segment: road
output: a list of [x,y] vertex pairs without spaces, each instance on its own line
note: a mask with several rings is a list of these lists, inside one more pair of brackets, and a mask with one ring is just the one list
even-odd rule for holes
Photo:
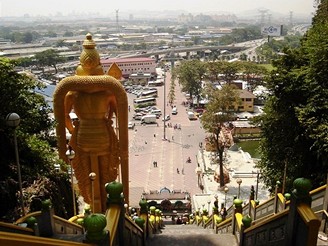
[[[165,187],[171,190],[189,191],[191,194],[202,193],[197,184],[197,177],[195,171],[197,164],[196,155],[198,152],[200,142],[204,141],[205,133],[202,128],[199,120],[191,121],[187,118],[187,114],[186,107],[181,104],[186,100],[177,82],[176,87],[176,99],[175,104],[178,109],[178,115],[171,115],[171,106],[165,105],[166,114],[170,114],[171,118],[170,122],[173,126],[176,124],[181,124],[181,131],[172,127],[166,128],[165,132],[165,136],[167,140],[163,140],[164,136],[164,122],[158,119],[159,127],[155,124],[142,126],[137,120],[135,130],[129,130],[130,176],[130,206],[137,206],[143,191],[148,192],[151,190],[159,190]],[[159,96],[157,100],[157,106],[164,112],[164,86],[157,87]],[[132,121],[133,109],[133,100],[136,96],[129,93],[129,103],[131,106],[131,111],[128,118]],[[166,78],[166,94],[169,90],[171,76],[168,71]],[[186,163],[187,156],[192,158],[191,163]],[[155,160],[157,163],[157,168],[152,164]]]

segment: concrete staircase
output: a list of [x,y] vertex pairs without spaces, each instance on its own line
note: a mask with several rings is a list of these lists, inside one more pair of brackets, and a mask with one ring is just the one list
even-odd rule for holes
[[186,225],[166,224],[165,226],[159,233],[152,236],[147,240],[147,245],[156,246],[190,246],[195,245],[218,246],[237,246],[236,239],[232,233],[222,234],[215,234],[213,229],[204,229],[203,227],[199,227],[195,225]]

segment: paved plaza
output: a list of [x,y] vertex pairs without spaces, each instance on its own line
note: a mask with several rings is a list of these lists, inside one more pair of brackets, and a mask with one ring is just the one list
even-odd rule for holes
[[[225,166],[230,172],[230,183],[226,184],[229,189],[226,195],[219,189],[219,185],[214,179],[213,174],[208,174],[207,169],[215,170],[218,166],[212,162],[211,153],[200,150],[200,143],[204,144],[204,140],[206,135],[199,120],[190,121],[187,116],[187,108],[182,104],[186,99],[181,92],[178,83],[176,89],[176,99],[175,104],[178,109],[178,115],[172,115],[170,106],[164,104],[163,95],[163,87],[157,87],[159,96],[157,100],[157,105],[161,110],[164,115],[164,106],[166,113],[172,116],[169,122],[173,125],[178,124],[181,126],[181,130],[176,129],[169,127],[164,128],[164,122],[158,119],[158,125],[141,125],[139,121],[135,121],[136,125],[134,129],[129,130],[130,195],[130,206],[137,206],[141,197],[142,192],[148,192],[152,190],[159,190],[165,187],[171,190],[188,191],[193,198],[195,208],[209,207],[213,206],[214,196],[217,195],[221,204],[226,198],[227,206],[232,204],[233,196],[238,194],[238,185],[235,179],[239,177],[243,180],[240,189],[240,198],[244,200],[248,200],[251,184],[256,188],[257,178],[255,164],[248,154],[240,150],[227,150]],[[198,165],[202,168],[204,187],[203,194],[198,185],[198,177],[195,171]],[[261,184],[259,184],[258,200],[262,201],[268,199],[268,194]],[[170,76],[168,72],[166,83],[166,92],[169,92]],[[132,107],[135,96],[129,93],[129,102]],[[132,121],[133,109],[132,108],[128,118]],[[189,156],[191,159],[191,163],[185,162]],[[155,161],[158,167],[154,166]]]

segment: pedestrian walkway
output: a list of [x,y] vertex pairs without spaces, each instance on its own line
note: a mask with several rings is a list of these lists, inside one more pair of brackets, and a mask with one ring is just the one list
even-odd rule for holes
[[[214,175],[219,166],[215,160],[215,153],[200,149],[197,155],[197,160],[202,172],[202,180],[204,187],[204,194],[197,194],[193,196],[194,208],[197,209],[203,209],[203,208],[211,210],[213,206],[213,202],[215,201],[215,196],[217,196],[220,204],[226,204],[227,208],[231,206],[233,202],[233,197],[240,194],[239,198],[244,200],[244,204],[248,201],[252,184],[256,190],[257,187],[257,198],[261,203],[269,198],[269,192],[265,189],[263,184],[258,181],[258,171],[255,167],[255,161],[257,160],[252,159],[248,153],[236,148],[236,150],[227,150],[224,155],[224,166],[229,172],[230,182],[226,184],[224,188],[220,188],[220,184],[214,180]],[[237,178],[242,181],[239,187],[237,182]],[[225,187],[227,188],[225,193]]]

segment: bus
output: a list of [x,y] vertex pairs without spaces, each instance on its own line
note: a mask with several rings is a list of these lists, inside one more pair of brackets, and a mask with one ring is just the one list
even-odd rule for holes
[[156,104],[156,98],[152,97],[148,97],[146,98],[140,98],[134,99],[134,107],[137,108],[143,108],[149,106],[155,106]]
[[142,91],[139,96],[140,97],[157,97],[158,95],[158,94],[157,90],[149,90],[145,91]]
[[148,87],[152,87],[161,86],[163,85],[163,80],[158,80],[154,81],[149,81],[148,83]]

